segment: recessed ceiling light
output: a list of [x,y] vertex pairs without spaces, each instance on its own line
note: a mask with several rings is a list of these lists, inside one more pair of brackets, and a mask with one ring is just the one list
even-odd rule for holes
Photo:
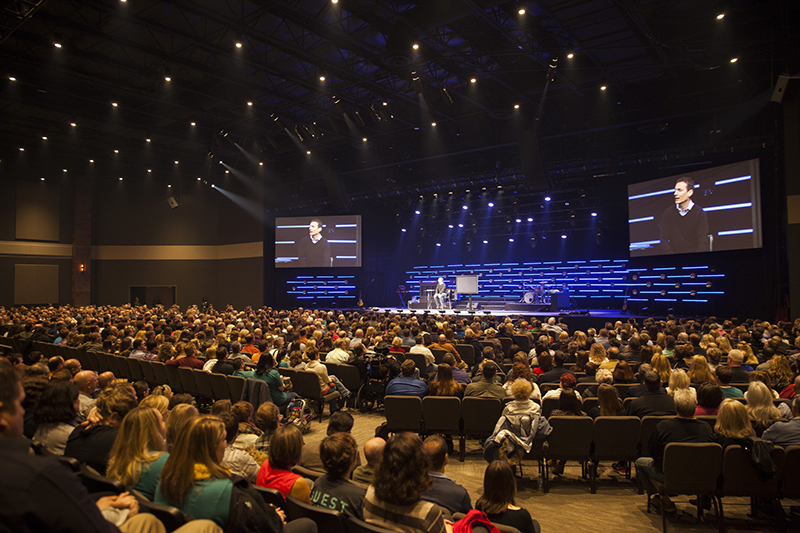
[[432,127],[436,127],[437,125],[437,123],[436,122],[432,122],[431,125]]
[[724,13],[721,13],[716,16],[717,21],[718,20],[720,20],[724,19],[725,15]]
[[180,161],[176,160],[175,159],[174,164],[179,164],[179,162]]
[[382,103],[383,106],[387,106],[388,104],[389,103],[385,101],[383,102]]
[[196,126],[196,122],[191,122],[190,125],[192,126]]
[[61,47],[62,49],[62,44],[57,42],[55,43],[54,44],[55,47],[60,49]]
[[323,75],[322,75],[318,77],[320,81],[325,81],[326,79],[327,78]]
[[41,182],[42,181],[45,181],[45,178],[44,177],[40,177]]
[[119,177],[119,181],[123,181],[123,177]]
[[259,162],[259,166],[263,166],[263,162]]
[[526,12],[527,11],[523,8],[520,8],[518,11],[519,15],[524,15]]
[[65,173],[69,170],[66,169],[62,169],[62,172]]
[[235,44],[236,48],[242,48],[243,45],[242,42],[237,41]]
[[151,141],[151,139],[150,138],[146,138],[146,142],[150,143]]
[[9,76],[8,80],[9,79],[11,81],[17,81],[16,77],[12,76]]
[[225,173],[228,174],[229,172],[229,170],[225,170]]
[[119,152],[118,148],[117,150],[116,148],[114,151],[115,154],[118,154]]
[[114,107],[117,107],[118,105],[118,103],[116,102],[112,102],[112,104],[110,104]]
[[46,136],[42,136],[42,140],[46,140],[49,138]]
[[165,76],[165,81],[170,82],[171,82],[172,79],[171,76]]
[[732,63],[736,63],[738,60],[738,58],[736,57],[732,58],[731,58],[730,62]]
[[249,106],[253,106],[253,102],[252,101],[248,101],[247,104]]
[[333,4],[337,4],[338,2],[338,0],[331,0],[332,5]]
[[473,78],[470,79],[471,84],[472,83],[476,83],[477,81],[477,79],[473,77]]
[[94,163],[94,160],[93,159],[89,159],[90,164],[91,163]]
[[419,49],[419,44],[415,43],[412,46],[413,49],[415,50]]
[[362,140],[363,142],[367,142],[368,140],[368,138],[367,137],[363,137]]
[[71,122],[70,125],[71,127],[75,127],[78,125],[74,122]]
[[607,86],[606,85],[602,85],[600,88],[600,90],[604,91],[607,90]]
[[25,150],[22,146],[21,148],[20,146],[19,151],[25,151]]
[[167,187],[170,188],[171,188],[171,184],[168,184]]
[[311,151],[310,150],[306,152],[308,154],[306,155],[311,155]]
[[147,169],[147,172],[150,173],[153,171],[151,169]]
[[571,59],[574,58],[574,53],[569,53],[568,55],[567,53],[567,58]]
[[198,176],[197,181],[201,181],[201,178],[199,177]]
[[514,107],[515,109],[519,109],[520,107],[520,105],[519,104],[515,104]]

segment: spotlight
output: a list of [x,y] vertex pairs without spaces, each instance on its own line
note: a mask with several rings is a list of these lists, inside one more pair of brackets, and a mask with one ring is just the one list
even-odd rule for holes
[[488,244],[488,240],[483,240],[483,244]]
[[62,42],[61,44],[62,38],[62,34],[60,33],[54,33],[54,41],[53,43],[56,48],[62,48]]
[[519,109],[520,107],[520,105],[519,104],[515,104],[514,107],[515,109]]
[[90,164],[91,163],[94,163],[94,160],[93,159],[89,159]]
[[488,207],[494,207],[494,203],[493,202],[489,202],[488,205]]
[[458,226],[459,228],[463,228],[464,227],[463,223],[459,223]]
[[147,143],[150,143],[151,141],[151,139],[149,138],[147,138],[145,139]]
[[514,242],[514,238],[509,238],[509,242],[512,243]]
[[116,148],[114,151],[115,154],[118,154],[119,152],[118,148],[117,150]]
[[438,247],[441,247],[441,243],[436,243],[437,248]]
[[418,43],[414,43],[412,46],[413,49],[415,50],[419,49],[419,45]]
[[453,224],[450,224],[448,225],[449,229],[453,229],[454,228]]
[[592,217],[596,217],[599,215],[595,212],[592,212],[591,215]]
[[475,83],[477,82],[477,78],[473,77],[470,80],[471,83]]
[[370,105],[367,109],[370,115],[376,123],[380,123],[382,119],[381,115],[377,112],[374,105]]
[[353,109],[353,114],[356,121],[359,126],[364,127],[365,123],[358,110],[356,108],[354,111]]
[[569,53],[568,55],[567,53],[567,58],[570,59],[574,58],[574,53]]
[[526,220],[529,222],[533,222],[534,219],[531,217],[530,217]]
[[191,122],[190,125],[192,126],[196,126],[196,122]]
[[339,97],[335,95],[331,96],[331,97],[337,110],[343,115],[346,114],[346,110]]
[[419,76],[416,71],[411,71],[411,79],[412,85],[417,95],[423,93],[423,87]]
[[404,227],[403,229],[402,227],[401,232],[405,233],[407,231]]
[[523,8],[521,8],[518,10],[518,14],[520,15],[524,15],[526,12],[527,11]]
[[46,140],[48,139],[47,136],[42,136],[42,140]]
[[152,170],[151,169],[147,169],[148,174],[149,173],[152,173]]
[[467,205],[463,205],[462,208],[464,210],[468,210],[468,206]]
[[112,105],[114,107],[118,107],[118,103],[116,102],[112,102],[111,106]]
[[228,130],[222,129],[219,131],[219,135],[224,138],[228,136],[229,134]]
[[730,63],[736,63],[738,60],[738,58],[736,57],[732,58],[731,57]]
[[607,86],[606,85],[602,85],[600,88],[601,91],[603,91],[607,90]]
[[247,104],[247,106],[253,106],[253,102],[252,101],[248,101]]
[[8,77],[9,81],[17,81],[17,78],[13,76],[10,76]]
[[443,99],[446,105],[450,105],[453,104],[453,100],[446,87],[442,86],[440,89],[441,93],[442,93]]
[[368,141],[367,137],[363,137],[362,140],[363,142],[367,142]]
[[720,20],[724,19],[725,15],[724,13],[721,13],[716,16],[717,21],[718,20]]
[[74,122],[70,122],[70,126],[72,127],[76,127],[78,125]]
[[309,150],[305,153],[307,153],[307,155],[311,155],[311,151]]
[[320,81],[325,81],[326,79],[327,78],[323,75],[322,75],[318,77]]
[[179,161],[178,160],[174,160],[174,164],[179,164]]
[[543,199],[547,202],[550,202],[551,201],[551,197],[549,196],[547,196]]
[[302,142],[304,141],[303,134],[302,134],[298,125],[295,125],[293,128],[294,131],[299,140]]
[[519,218],[517,218],[516,221],[516,223],[520,223],[523,221]]
[[235,36],[234,44],[236,48],[242,48],[243,46],[243,36],[239,33],[237,32]]
[[286,126],[280,118],[276,113],[271,113],[270,116],[277,126],[281,129],[286,129]]
[[420,215],[420,211],[418,210],[416,210],[415,213],[416,215]]
[[170,67],[166,67],[164,70],[164,77],[165,81],[169,82],[172,81],[172,72]]
[[566,239],[567,237],[567,235],[566,234],[562,234],[561,237],[562,239]]
[[436,122],[432,122],[431,125],[432,127],[436,127],[437,125],[437,123]]

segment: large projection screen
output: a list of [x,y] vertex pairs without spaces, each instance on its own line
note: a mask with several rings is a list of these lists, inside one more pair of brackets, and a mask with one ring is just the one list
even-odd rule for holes
[[[762,244],[760,201],[759,159],[746,161],[629,185],[628,190],[629,230],[629,248],[631,257],[760,248]],[[689,209],[678,210],[676,202],[685,207],[689,205],[688,198],[694,205]],[[692,181],[694,186],[686,188],[686,184]]]
[[304,217],[276,217],[275,244],[275,268],[300,268],[361,267],[361,215],[331,216],[322,216],[311,215]]

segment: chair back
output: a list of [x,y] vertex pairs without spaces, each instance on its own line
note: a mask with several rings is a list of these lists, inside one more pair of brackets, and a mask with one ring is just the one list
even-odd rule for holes
[[188,392],[189,391],[184,391],[178,367],[168,365],[164,364],[164,370],[166,374],[167,378],[167,382],[173,391],[173,392],[178,393]]
[[542,414],[545,418],[549,417],[552,411],[558,408],[559,398],[547,398],[542,400]]
[[[501,337],[499,338],[505,357],[511,357],[510,350],[513,343],[511,338],[505,337]],[[529,349],[524,352],[528,355]],[[516,340],[516,335],[515,338]]]
[[160,384],[165,384],[169,385],[169,381],[165,367],[165,363],[161,362],[154,361],[149,364],[155,374],[155,383]]
[[715,415],[697,415],[696,418],[703,421],[707,422],[710,426],[712,430],[712,432],[716,424],[717,416]]
[[216,398],[214,392],[210,379],[211,374],[202,370],[196,369],[191,369],[197,391],[197,395],[211,400],[224,399],[222,398]]
[[228,376],[221,374],[212,373],[207,375],[213,394],[214,400],[225,399],[230,399],[233,404],[239,399],[234,400],[231,394],[230,388],[228,384]]
[[323,531],[327,533],[347,533],[347,529],[344,515],[337,511],[315,507],[300,501],[290,495],[285,500],[285,505],[284,509],[289,521],[301,518],[308,518],[316,523],[318,531]]
[[458,433],[460,428],[461,412],[461,401],[458,397],[427,396],[422,401],[422,410],[424,418],[425,433],[428,435],[435,434],[443,434],[450,435]]
[[[717,483],[721,470],[722,456],[722,447],[715,443],[668,443],[664,452],[663,471],[666,479],[665,484],[666,494],[671,495],[685,494],[698,495],[711,494],[716,491]],[[687,465],[692,465],[688,469]]]
[[663,420],[668,420],[676,417],[670,416],[646,416],[641,419],[640,448],[640,456],[650,456],[649,443],[651,435],[657,425]]
[[389,432],[396,433],[407,431],[415,433],[419,433],[421,424],[422,412],[422,401],[419,397],[413,396],[395,396],[389,395],[384,398],[385,415]]
[[357,367],[349,364],[338,364],[335,374],[346,388],[354,395],[357,393],[362,383],[361,375]]
[[[759,479],[756,468],[751,461],[751,453],[738,445],[732,445],[725,448],[722,460],[722,471],[723,481],[722,492],[724,496],[777,497],[778,486],[783,470],[785,455],[785,449],[777,445],[773,450],[771,456],[777,468],[776,473],[772,479],[765,481]],[[797,476],[799,472],[795,471],[793,475]]]
[[304,467],[299,465],[294,465],[291,469],[292,472],[299,475],[312,481],[316,481],[321,476],[325,475],[325,471],[318,471],[310,469]]
[[797,474],[800,472],[800,445],[793,445],[785,448],[785,456],[782,480],[782,497],[796,500],[800,498],[800,475]]
[[151,361],[139,361],[141,370],[142,370],[143,378],[152,386],[162,383],[157,381],[153,367]]
[[589,383],[578,383],[576,386],[576,391],[583,397],[586,390],[591,387],[599,385],[595,382],[591,382]]
[[393,530],[386,529],[376,525],[365,522],[350,515],[347,520],[347,528],[350,533],[393,533]]
[[593,430],[593,438],[594,446],[593,459],[596,461],[604,459],[614,459],[618,461],[634,461],[637,457],[638,447],[640,439],[641,421],[637,416],[601,416],[594,419]]
[[227,380],[229,388],[231,395],[231,401],[235,403],[236,402],[241,400],[244,398],[244,394],[246,378],[238,376],[227,376]]
[[588,413],[592,409],[599,406],[599,399],[596,397],[589,397],[587,398],[583,398],[582,405],[582,411]]
[[414,362],[416,367],[419,371],[421,376],[427,376],[427,366],[425,360],[425,356],[421,354],[411,353],[406,354],[406,359],[410,359]]
[[[474,366],[475,362],[475,358],[474,347],[469,344],[456,344],[454,347],[461,357],[464,362],[470,367]],[[437,364],[441,363],[437,360]]]
[[438,365],[443,363],[443,357],[448,353],[446,350],[438,349],[431,349],[431,351],[434,356],[435,363]]
[[144,375],[139,360],[128,357],[128,358],[123,359],[127,366],[129,378],[132,382],[140,381],[144,379]]
[[547,419],[553,430],[548,437],[548,456],[553,459],[577,460],[581,461],[589,459],[593,433],[593,421],[590,417],[560,416],[554,416]]
[[199,394],[195,377],[191,368],[185,367],[178,367],[178,375],[184,392],[192,395],[193,396],[198,396]]
[[[514,335],[513,338],[514,343],[518,345],[522,351],[523,350],[527,355],[531,349],[530,339],[525,335]],[[501,340],[502,343],[502,337]]]
[[98,352],[85,352],[83,358],[87,362],[83,365],[86,367],[97,372],[98,374],[108,370],[108,365],[104,362],[101,366],[98,356]]
[[304,371],[297,371],[292,379],[294,390],[301,396],[313,400],[318,400],[322,398],[318,374],[312,371]]
[[122,482],[105,477],[90,469],[86,468],[82,468],[78,474],[81,481],[84,486],[90,494],[108,492],[116,494],[120,494],[127,490],[125,486]]
[[250,484],[259,494],[267,505],[271,504],[279,508],[283,509],[285,504],[284,498],[281,492],[276,489],[263,487],[254,484]]
[[639,385],[638,383],[618,384],[613,385],[617,392],[621,400],[623,400],[629,397],[629,391],[630,389]]

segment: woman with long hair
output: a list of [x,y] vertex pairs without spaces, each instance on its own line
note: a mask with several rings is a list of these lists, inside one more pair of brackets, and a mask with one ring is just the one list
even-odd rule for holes
[[[234,492],[249,495],[251,489],[235,487],[229,470],[221,465],[226,445],[226,433],[224,423],[219,419],[210,415],[193,418],[180,434],[174,447],[161,472],[161,478],[156,490],[155,503],[173,506],[196,519],[207,519],[227,530],[231,520],[243,513],[244,505],[232,506],[232,501],[242,503],[243,498],[235,497]],[[259,506],[258,512],[247,512],[247,520],[251,529],[265,531],[276,531],[280,529],[280,518],[272,507],[267,507],[257,495],[246,499],[247,506]]]
[[669,359],[662,353],[653,356],[652,360],[651,365],[654,371],[658,373],[662,383],[668,383],[672,372],[672,368],[670,364]]
[[497,461],[490,463],[486,469],[483,484],[483,493],[476,502],[475,507],[486,514],[491,522],[514,527],[522,533],[540,533],[540,527],[527,510],[516,505],[515,498],[517,488],[514,473],[507,461]]
[[716,341],[717,347],[721,350],[723,355],[727,355],[732,349],[729,336],[727,335],[723,335],[717,337]]
[[604,363],[608,362],[607,354],[606,351],[601,344],[597,343],[593,343],[590,347],[589,354],[589,361],[593,363],[598,366],[598,367]]
[[149,500],[153,501],[159,477],[168,457],[166,451],[166,428],[160,412],[153,407],[139,406],[130,411],[123,421],[111,452],[106,477],[121,481],[126,487],[137,491]]
[[589,410],[588,415],[594,418],[601,416],[620,416],[624,414],[622,404],[615,388],[611,384],[603,383],[598,386],[597,392],[598,406]]
[[587,416],[587,414],[581,410],[581,403],[573,390],[565,390],[560,393],[558,408],[553,410],[550,416]]
[[285,387],[282,379],[277,369],[274,368],[274,361],[273,357],[269,352],[265,352],[260,356],[255,373],[255,378],[264,381],[269,387],[272,402],[281,407],[286,405],[298,395],[294,392],[285,392]]
[[774,355],[770,361],[769,372],[773,385],[774,390],[781,391],[786,387],[794,382],[794,376],[787,358],[781,355]]
[[531,387],[530,399],[541,399],[541,393],[537,384],[532,381],[532,378],[530,368],[526,363],[519,362],[515,362],[512,367],[507,380],[503,385],[507,396],[513,396],[512,387],[515,382],[520,379],[524,379],[530,383]]
[[384,528],[407,533],[445,533],[446,525],[439,505],[420,499],[420,495],[431,487],[432,479],[428,474],[430,467],[430,460],[422,445],[419,435],[408,433],[394,434],[385,445],[381,462],[375,472],[372,485],[368,487],[363,506],[364,521]]
[[447,364],[440,364],[437,368],[437,372],[436,379],[429,384],[429,394],[432,396],[454,396],[463,397],[463,385],[453,380],[452,368]]
[[167,450],[171,450],[175,444],[178,436],[191,420],[199,415],[198,410],[190,403],[181,403],[174,406],[170,412],[166,424],[166,430],[165,439],[166,437]]
[[44,388],[33,412],[33,421],[37,424],[35,433],[32,439],[34,443],[42,446],[49,452],[55,455],[63,455],[69,437],[77,425],[76,420],[79,408],[79,391],[77,386],[68,381],[53,380]]
[[139,402],[139,407],[152,407],[159,411],[164,422],[168,419],[169,409],[168,411],[169,403],[169,399],[163,395],[151,393]]
[[767,385],[760,381],[752,381],[744,395],[747,402],[746,407],[748,413],[752,424],[757,436],[761,436],[766,429],[782,417],[778,408],[774,406],[773,401],[774,398],[771,390]]
[[711,383],[715,381],[715,377],[710,370],[706,358],[701,355],[695,355],[690,368],[688,372],[688,376],[691,384]]
[[696,397],[696,390],[690,386],[690,383],[688,375],[683,369],[674,369],[670,375],[667,390],[668,395],[674,396],[675,391],[682,389],[687,389]]
[[616,365],[612,373],[613,379],[613,384],[628,384],[633,383],[634,375],[630,367],[626,361],[619,361]]

